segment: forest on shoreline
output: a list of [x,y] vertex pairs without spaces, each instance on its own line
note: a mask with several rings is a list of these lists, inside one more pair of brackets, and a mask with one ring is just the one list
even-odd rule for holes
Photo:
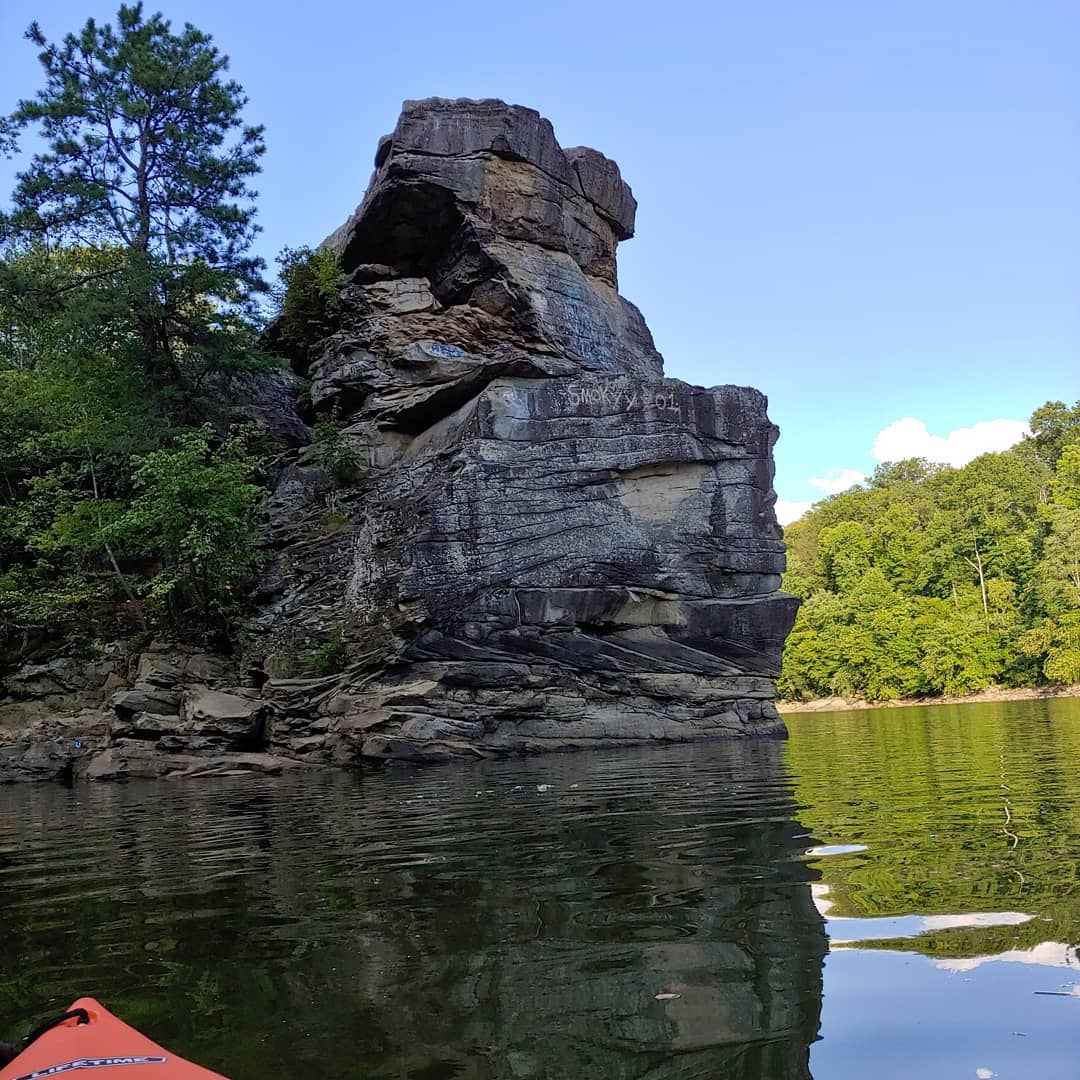
[[882,465],[865,484],[822,501],[785,530],[789,559],[783,587],[804,599],[785,652],[779,696],[794,701],[836,696],[874,701],[969,694],[991,686],[1022,687],[1080,682],[1080,406],[1053,401],[1034,411],[1030,436],[1006,452],[984,454],[959,469],[912,460]]
[[[188,23],[179,28],[136,5],[122,5],[113,24],[90,20],[78,31],[51,42],[35,23],[25,34],[42,65],[42,87],[0,120],[0,151],[25,163],[0,219],[0,590],[0,665],[65,652],[78,654],[109,638],[199,640],[229,648],[241,631],[259,568],[268,463],[280,450],[246,412],[245,388],[261,377],[292,378],[262,335],[270,318],[277,318],[278,336],[302,347],[308,334],[321,336],[323,315],[340,290],[336,259],[306,251],[283,251],[277,285],[268,282],[264,262],[253,254],[258,196],[251,186],[265,149],[262,129],[246,120],[247,98],[211,37]],[[331,418],[315,425],[316,452],[336,467],[349,452]]]

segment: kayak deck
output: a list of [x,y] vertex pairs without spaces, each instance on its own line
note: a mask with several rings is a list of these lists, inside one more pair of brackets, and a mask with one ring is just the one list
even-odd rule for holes
[[93,1071],[85,1080],[227,1080],[220,1075],[173,1054],[118,1018],[93,998],[83,997],[72,1003],[68,1018],[46,1030],[0,1072],[0,1080],[39,1080],[78,1072]]

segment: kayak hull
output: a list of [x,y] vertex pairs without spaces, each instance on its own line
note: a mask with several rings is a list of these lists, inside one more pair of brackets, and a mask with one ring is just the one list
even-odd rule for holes
[[163,1048],[112,1014],[93,998],[85,997],[74,1002],[69,1011],[85,1010],[87,1023],[73,1017],[46,1031],[0,1072],[0,1080],[48,1080],[53,1077],[71,1076],[72,1080],[228,1080],[219,1074],[196,1065]]

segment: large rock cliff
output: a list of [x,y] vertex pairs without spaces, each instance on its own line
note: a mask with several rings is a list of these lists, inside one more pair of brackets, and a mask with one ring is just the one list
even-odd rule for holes
[[[593,149],[561,149],[549,122],[532,110],[495,101],[408,101],[393,133],[380,141],[368,193],[352,217],[323,243],[339,260],[344,282],[331,332],[312,347],[300,347],[276,324],[267,338],[308,384],[298,414],[310,424],[330,417],[338,427],[339,470],[320,440],[288,450],[273,469],[267,537],[268,561],[243,662],[226,689],[250,704],[242,743],[202,748],[313,763],[354,763],[364,759],[415,759],[727,736],[783,734],[773,701],[781,650],[798,601],[778,591],[785,552],[773,510],[771,449],[777,434],[758,391],[733,385],[705,389],[664,377],[662,361],[639,310],[617,293],[616,246],[633,235],[636,203],[616,164]],[[193,686],[180,677],[174,711],[119,701],[122,722],[138,733],[137,760],[149,760],[150,748],[198,753]],[[122,730],[97,766],[101,776],[132,771]],[[345,670],[313,679],[302,659],[321,652],[342,659]],[[160,664],[142,662],[142,687],[161,687]],[[298,418],[275,416],[271,430],[304,432]]]
[[[340,329],[293,363],[309,379],[312,410],[337,415],[361,461],[356,479],[338,485],[315,465],[315,451],[299,452],[283,472],[273,498],[271,529],[279,553],[265,584],[267,607],[256,625],[254,649],[270,659],[339,628],[362,660],[320,705],[348,757],[405,757],[783,732],[772,701],[781,650],[796,604],[778,589],[784,551],[773,510],[771,449],[776,435],[759,392],[734,386],[703,389],[663,377],[662,361],[640,312],[616,292],[616,245],[633,234],[636,203],[616,164],[590,148],[561,149],[550,124],[534,111],[496,101],[435,101],[407,102],[393,134],[381,141],[369,190],[351,219],[327,240],[346,276]],[[298,689],[270,682],[263,690],[283,717],[292,713]],[[319,522],[332,504],[342,529],[320,536]]]

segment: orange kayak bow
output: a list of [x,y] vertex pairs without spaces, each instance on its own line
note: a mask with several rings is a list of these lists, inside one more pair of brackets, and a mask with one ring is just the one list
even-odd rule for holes
[[119,1019],[92,998],[79,998],[64,1016],[43,1026],[33,1035],[25,1049],[0,1072],[0,1080],[45,1080],[78,1072],[71,1080],[227,1080],[218,1074],[187,1061],[165,1049]]

